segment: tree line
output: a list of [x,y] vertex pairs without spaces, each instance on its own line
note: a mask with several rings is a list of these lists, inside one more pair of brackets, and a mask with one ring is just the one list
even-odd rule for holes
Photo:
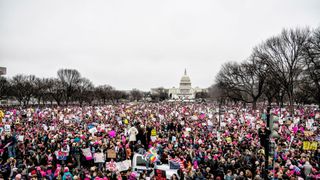
[[243,62],[228,62],[223,64],[215,79],[216,84],[211,87],[211,92],[214,96],[232,101],[239,101],[247,103],[252,103],[254,109],[258,101],[263,101],[267,100],[269,104],[275,102],[282,102],[286,100],[291,108],[293,108],[294,103],[308,104],[313,103],[320,104],[320,26],[316,29],[304,28],[285,29],[279,34],[269,38],[253,48],[252,53]]
[[118,90],[109,85],[104,85],[94,86],[90,80],[84,77],[75,69],[60,69],[57,73],[57,77],[53,78],[40,78],[33,75],[27,75],[19,74],[12,77],[13,78],[0,77],[0,100],[5,99],[15,99],[22,105],[29,105],[32,100],[36,100],[36,104],[41,104],[54,103],[58,105],[64,104],[65,105],[76,103],[82,105],[85,103],[91,105],[92,103],[101,104],[105,104],[109,102],[115,103],[122,99],[125,100],[141,100],[144,96],[145,93],[137,89],[134,89],[129,92]]

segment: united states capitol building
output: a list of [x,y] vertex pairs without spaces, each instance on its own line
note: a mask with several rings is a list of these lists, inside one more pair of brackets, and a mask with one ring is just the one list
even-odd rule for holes
[[[179,86],[178,88],[174,87],[167,89],[164,90],[168,93],[168,95],[169,99],[174,100],[191,100],[195,99],[196,93],[201,92],[207,92],[207,89],[203,89],[198,87],[192,88],[192,86],[190,78],[187,74],[186,68],[184,74],[182,77],[181,77]],[[157,93],[155,88],[153,89],[151,89],[151,94],[156,93]]]

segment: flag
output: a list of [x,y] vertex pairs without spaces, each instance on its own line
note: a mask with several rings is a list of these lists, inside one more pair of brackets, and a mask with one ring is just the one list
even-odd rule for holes
[[[169,165],[171,161],[172,162],[174,163],[172,164],[177,164],[178,163],[179,164],[179,168],[184,172],[186,172],[185,165],[184,167],[184,162],[179,158],[178,157],[174,158],[169,157],[168,159],[169,161]],[[170,168],[171,170],[171,165]]]
[[180,169],[180,159],[176,157],[177,158],[171,159],[173,158],[169,158],[169,161],[170,169]]
[[299,170],[301,169],[296,166],[294,166],[294,170],[296,173],[300,173],[301,170]]

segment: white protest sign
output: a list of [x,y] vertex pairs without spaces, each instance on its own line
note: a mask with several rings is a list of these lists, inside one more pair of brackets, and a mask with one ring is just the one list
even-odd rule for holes
[[18,141],[19,141],[23,142],[24,140],[24,136],[23,135],[19,135],[18,137]]
[[53,126],[49,126],[49,130],[52,131],[56,130],[55,129],[55,127]]
[[226,123],[225,122],[221,122],[221,127],[225,127],[226,125]]
[[94,163],[104,163],[105,161],[104,154],[102,153],[94,153]]
[[92,134],[96,133],[97,132],[98,132],[96,127],[92,127],[94,128],[89,129],[89,132]]
[[11,132],[11,126],[9,125],[5,125],[4,128],[5,131],[7,132]]
[[43,128],[46,132],[48,129],[48,127],[44,124],[43,123]]
[[84,148],[86,149],[81,149],[84,156],[85,156],[86,160],[91,160],[92,158],[92,154],[90,148]]
[[175,142],[176,141],[176,137],[174,136],[172,136],[172,142]]
[[280,117],[278,121],[281,126],[283,123],[283,119],[281,118]]
[[220,143],[221,139],[220,132],[217,132],[217,141],[219,141]]
[[121,172],[121,171],[125,171],[129,169],[131,166],[131,160],[124,160],[126,161],[118,162],[116,164],[117,170]]

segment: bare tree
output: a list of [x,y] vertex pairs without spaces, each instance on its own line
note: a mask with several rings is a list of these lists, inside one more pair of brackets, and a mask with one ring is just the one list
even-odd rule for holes
[[69,102],[72,96],[72,95],[76,90],[76,88],[81,81],[81,76],[79,72],[77,70],[73,69],[59,69],[57,73],[59,80],[61,81],[64,88],[66,104],[68,105]]
[[81,78],[79,83],[77,84],[76,89],[74,95],[76,100],[82,105],[84,101],[89,103],[90,105],[94,98],[94,96],[93,91],[94,93],[94,87],[92,83],[89,79],[83,78]]
[[153,100],[159,101],[163,101],[169,98],[168,91],[167,89],[166,91],[166,89],[162,87],[157,87],[159,88],[155,88],[153,93],[151,94],[150,95]]
[[56,78],[51,78],[47,80],[48,94],[50,98],[48,99],[54,99],[58,105],[60,105],[64,98],[65,93],[64,88],[64,86],[60,80]]
[[128,95],[124,92],[119,90],[115,90],[115,89],[111,91],[111,100],[113,104],[119,102],[120,99],[126,99]]
[[303,59],[303,51],[304,47],[307,43],[310,36],[310,32],[309,29],[300,29],[296,28],[298,29],[283,30],[279,36],[273,37],[269,39],[264,43],[255,49],[254,52],[262,61],[260,61],[267,65],[275,80],[279,81],[279,84],[281,84],[286,92],[288,97],[291,109],[291,113],[293,113],[294,95],[294,90],[299,77],[302,71],[304,66]]
[[39,106],[44,97],[47,91],[48,84],[46,83],[47,79],[43,78],[36,78],[33,83],[34,83],[34,97],[37,99]]
[[271,73],[268,73],[269,72],[267,69],[266,73],[267,73],[264,85],[263,88],[264,89],[263,91],[264,95],[268,102],[268,105],[272,105],[271,104],[275,98],[280,100],[282,105],[282,101],[284,94],[281,84],[280,85],[279,81],[275,80]]
[[143,96],[143,94],[140,90],[136,89],[134,89],[130,91],[130,93],[132,100],[137,101],[141,100]]
[[9,96],[10,83],[9,82],[5,77],[0,76],[0,100],[4,98]]
[[305,46],[303,53],[304,51],[305,69],[301,82],[303,82],[303,83],[300,87],[302,92],[300,93],[305,94],[303,93],[307,92],[312,96],[308,98],[313,98],[319,105],[320,103],[320,27],[313,31],[313,32],[308,42]]
[[222,68],[218,74],[216,79],[218,86],[222,89],[226,89],[227,96],[232,99],[237,99],[245,102],[249,102],[253,104],[253,108],[256,109],[256,104],[258,100],[261,96],[263,92],[263,87],[266,77],[266,67],[257,60],[255,56],[251,56],[249,60],[244,62],[240,64],[236,63],[226,63]]
[[219,85],[218,84],[215,84],[211,85],[208,89],[208,93],[209,97],[213,100],[217,100],[221,97],[223,93],[223,89],[220,89]]
[[237,63],[233,62],[228,62],[223,65],[216,77],[216,81],[218,89],[222,89],[227,91],[222,92],[225,93],[225,96],[230,98],[233,99],[243,100],[243,93],[242,93],[240,88],[237,85],[234,80],[236,80],[238,79],[237,75],[238,73],[238,69],[239,65]]
[[42,92],[41,98],[44,105],[47,102],[51,102],[51,106],[53,103],[54,99],[51,94],[50,91],[50,90],[54,84],[52,80],[52,78],[42,78],[41,81],[42,81],[42,85],[44,89],[45,90],[40,91]]
[[28,75],[28,76],[19,74],[13,77],[11,81],[13,94],[16,97],[20,104],[27,105],[28,105],[30,100],[34,93],[34,84],[36,77],[33,75]]
[[102,100],[103,104],[107,104],[106,103],[107,100],[111,100],[112,98],[112,92],[114,89],[114,88],[108,85],[101,85],[97,87],[96,87],[95,91],[97,99]]
[[208,92],[202,91],[201,92],[197,92],[195,95],[195,98],[198,99],[207,99],[209,96]]

